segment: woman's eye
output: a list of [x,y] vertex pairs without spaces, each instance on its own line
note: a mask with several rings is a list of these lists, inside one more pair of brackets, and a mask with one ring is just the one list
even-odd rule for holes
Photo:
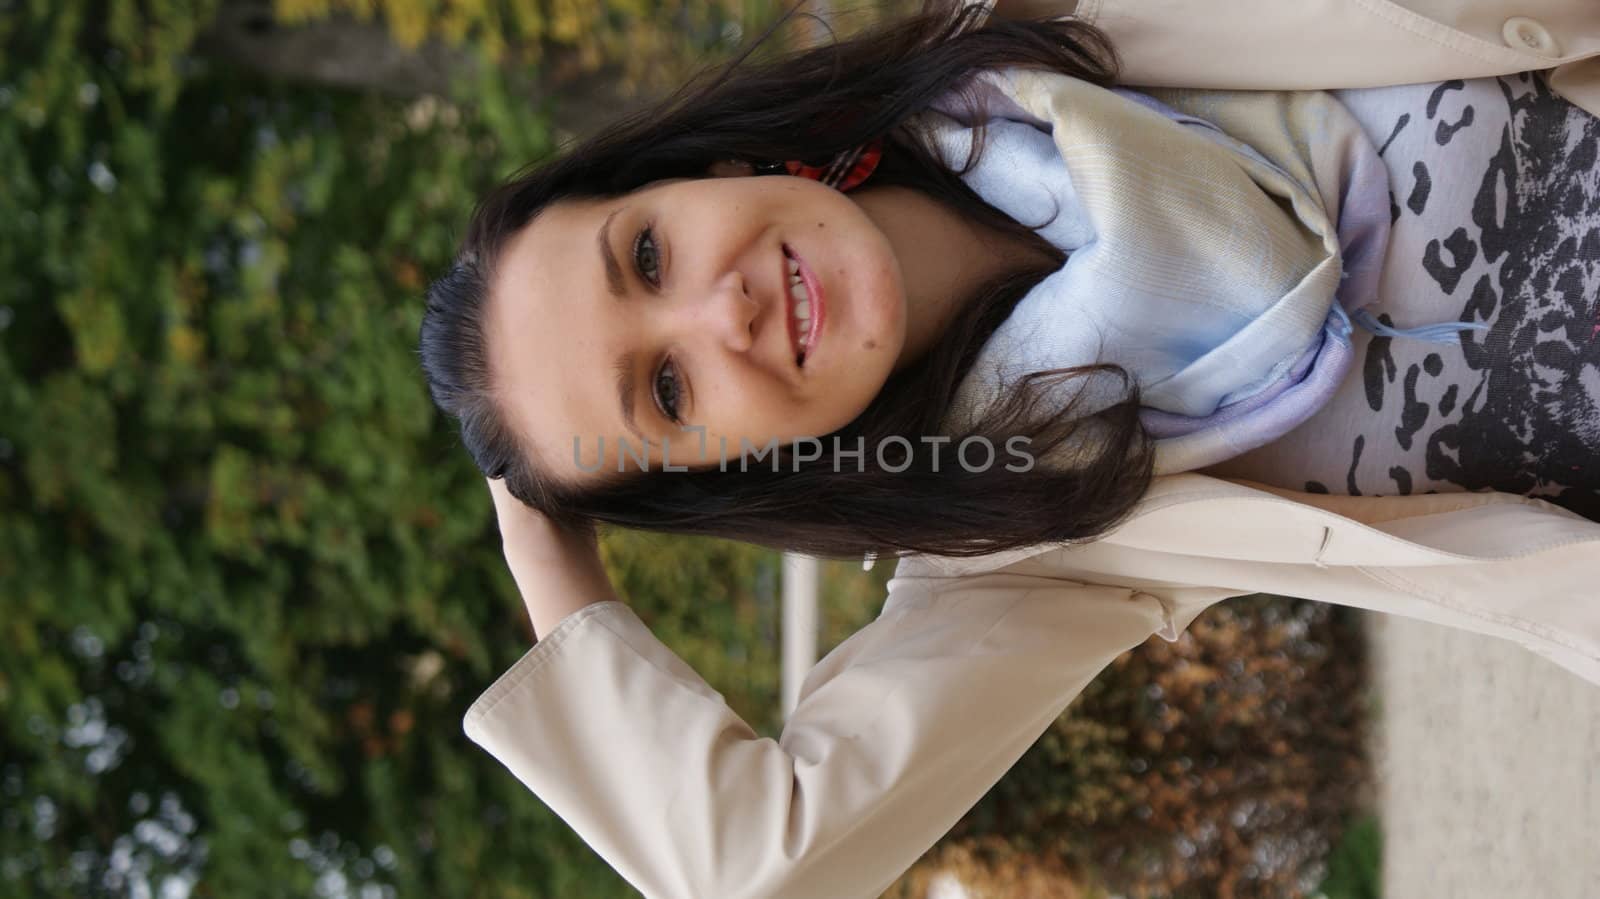
[[[675,365],[669,360],[659,371],[656,377],[654,390],[658,407],[667,418],[675,424],[681,424],[679,409],[681,386],[678,379]],[[672,373],[669,377],[668,372]]]
[[637,269],[645,280],[654,286],[659,286],[659,272],[652,273],[659,264],[658,251],[651,226],[646,226],[639,232],[634,244],[634,259]]

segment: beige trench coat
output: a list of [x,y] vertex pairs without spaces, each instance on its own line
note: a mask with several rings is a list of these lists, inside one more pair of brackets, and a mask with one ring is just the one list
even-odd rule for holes
[[1072,13],[1107,33],[1124,61],[1121,81],[1133,85],[1233,89],[1334,89],[1439,81],[1546,69],[1549,87],[1574,104],[1600,117],[1600,3],[1595,0],[1330,0],[1076,0],[986,0],[998,15],[1017,17]]
[[[760,738],[622,602],[595,602],[568,616],[481,696],[465,716],[466,732],[554,810],[629,882],[651,899],[849,899],[878,896],[976,802],[1108,663],[1155,634],[1173,640],[1205,607],[1232,596],[1265,591],[1397,614],[1510,639],[1600,686],[1600,526],[1542,501],[1495,493],[1368,497],[1318,496],[1191,473],[1158,478],[1128,523],[1093,544],[1039,546],[974,559],[902,558],[881,614],[816,665],[779,740]],[[1192,77],[1222,87],[1373,85],[1372,63],[1392,82],[1439,80],[1531,69],[1526,50],[1488,47],[1475,24],[1493,19],[1488,3],[1452,16],[1370,0],[1339,2],[1085,0],[1085,5],[1122,45],[1129,71],[1171,85]],[[1527,6],[1561,44],[1569,98],[1596,111],[1594,5],[1535,1]],[[1204,59],[1176,52],[1173,35],[1215,30]],[[1230,83],[1202,77],[1211,60],[1239,63]],[[1358,44],[1344,13],[1362,10],[1367,33]],[[1279,6],[1321,10],[1321,20],[1279,12]]]

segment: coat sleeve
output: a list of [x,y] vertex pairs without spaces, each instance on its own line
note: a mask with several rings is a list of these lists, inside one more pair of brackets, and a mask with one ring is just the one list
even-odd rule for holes
[[881,615],[826,656],[807,676],[798,703],[778,740],[758,737],[692,669],[660,642],[624,603],[613,601],[588,606],[563,620],[474,704],[466,716],[465,731],[535,793],[629,882],[651,899],[780,899],[877,897],[983,796],[1091,680],[1122,652],[1139,645],[1164,624],[1160,600],[1124,588],[1078,585],[1049,578],[992,572],[960,578],[896,577]]

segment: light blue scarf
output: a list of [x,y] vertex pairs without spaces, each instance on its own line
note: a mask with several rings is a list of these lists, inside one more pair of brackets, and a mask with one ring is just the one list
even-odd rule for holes
[[[981,160],[961,178],[985,201],[1028,226],[1052,221],[1037,232],[1070,255],[1066,263],[1025,296],[980,351],[944,424],[953,430],[965,426],[1027,372],[1100,362],[1121,364],[1141,385],[1143,425],[1156,439],[1158,475],[1200,468],[1269,442],[1305,420],[1328,400],[1351,365],[1350,323],[1381,328],[1360,309],[1374,300],[1390,225],[1387,173],[1370,139],[1344,107],[1325,92],[1111,91],[1065,75],[1003,68],[979,74],[967,92],[984,98],[989,112]],[[967,161],[974,128],[959,94],[952,93],[923,116],[931,144],[953,170]],[[1053,397],[1078,399],[1077,415],[1099,411],[1121,396],[1119,380],[1094,375],[1066,382]],[[1468,324],[1448,323],[1390,335],[1454,341]]]

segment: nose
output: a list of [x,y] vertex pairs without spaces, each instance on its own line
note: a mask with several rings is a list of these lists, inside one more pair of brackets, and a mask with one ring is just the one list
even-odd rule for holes
[[741,273],[735,271],[717,283],[705,298],[693,306],[693,313],[686,323],[691,330],[699,332],[700,336],[710,338],[737,352],[747,352],[754,344],[755,321],[761,305],[748,293],[748,285]]

